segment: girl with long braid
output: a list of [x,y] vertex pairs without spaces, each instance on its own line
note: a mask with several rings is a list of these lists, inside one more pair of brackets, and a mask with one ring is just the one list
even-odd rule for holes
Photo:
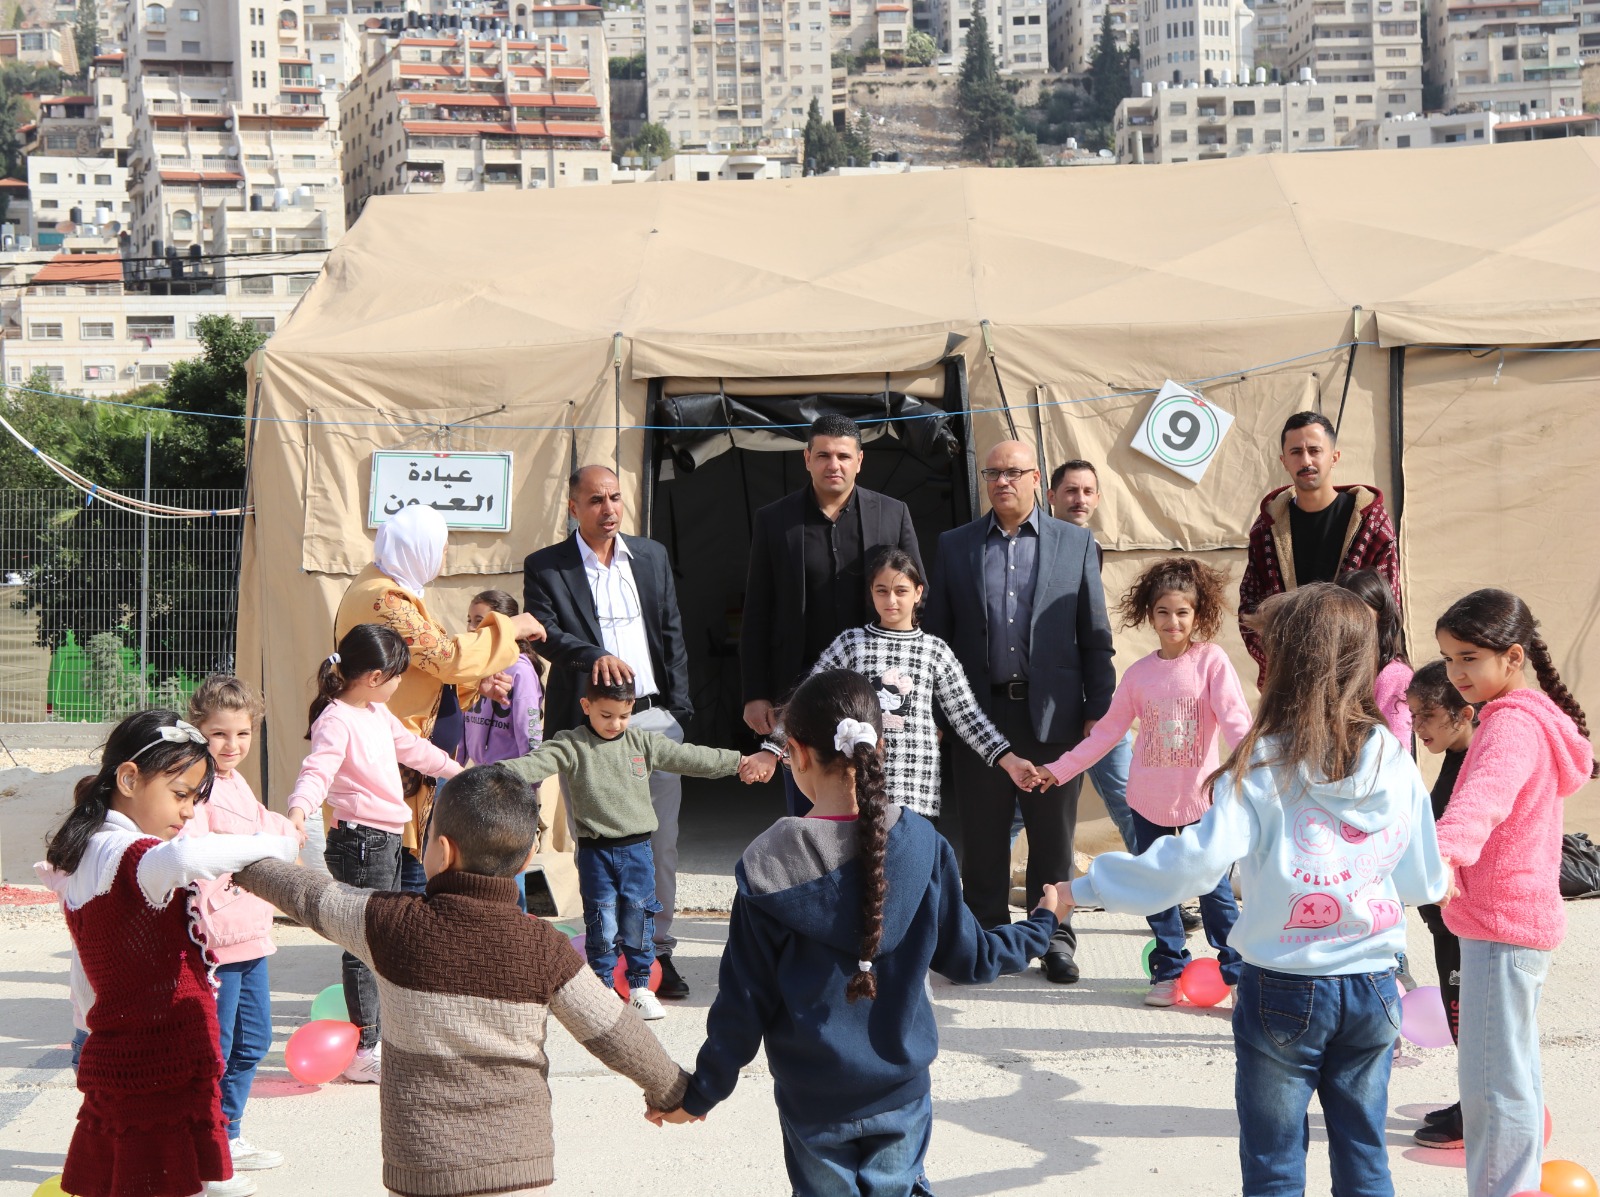
[[[1479,722],[1437,832],[1440,852],[1454,872],[1455,891],[1443,906],[1445,925],[1460,938],[1461,967],[1458,1063],[1469,1192],[1475,1197],[1504,1197],[1540,1187],[1543,1111],[1537,1008],[1552,952],[1565,935],[1566,920],[1558,885],[1563,829],[1563,800],[1597,773],[1585,713],[1565,686],[1526,603],[1507,591],[1483,588],[1455,602],[1436,623],[1436,637],[1450,680],[1468,703],[1479,706]],[[1529,687],[1524,670],[1531,665],[1538,685]]]
[[872,1192],[927,1193],[923,1162],[931,1133],[930,1066],[938,1050],[937,1027],[925,980],[930,969],[957,983],[987,983],[1004,973],[1019,972],[1046,950],[1057,924],[1058,888],[1046,884],[1039,908],[1025,922],[984,930],[963,903],[954,851],[928,820],[894,802],[885,785],[880,704],[867,680],[853,671],[829,669],[804,681],[782,712],[794,780],[814,806],[806,817],[781,819],[747,849],[735,870],[737,887],[716,998],[707,1017],[707,1036],[681,1108],[648,1113],[655,1123],[696,1121],[733,1092],[740,1071],[764,1044],[774,1080],[789,1179],[800,1197],[830,1197]]

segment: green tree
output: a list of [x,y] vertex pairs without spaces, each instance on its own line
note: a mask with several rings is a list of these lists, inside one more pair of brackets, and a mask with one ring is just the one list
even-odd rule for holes
[[610,57],[608,61],[608,74],[611,79],[644,79],[646,71],[646,54],[641,51],[631,56]]
[[1020,130],[1005,140],[1003,147],[1007,164],[1017,168],[1037,168],[1045,165],[1037,137],[1031,132]]
[[164,407],[172,412],[196,413],[198,418],[176,419],[162,438],[161,486],[230,490],[242,489],[244,481],[244,424],[247,390],[246,365],[251,355],[267,340],[265,334],[229,315],[208,315],[198,320],[198,333],[202,346],[201,356],[174,364],[165,388]]
[[79,77],[87,81],[91,75],[93,59],[97,52],[100,34],[98,17],[97,0],[79,0],[77,18],[74,29],[74,40],[79,66]]
[[1088,83],[1092,105],[1091,118],[1095,124],[1108,125],[1112,122],[1119,102],[1132,94],[1128,52],[1118,42],[1109,9],[1103,16],[1096,45],[1091,55],[1088,74]]
[[845,155],[842,139],[831,121],[824,119],[818,99],[813,95],[808,111],[804,132],[804,161],[815,173],[820,175],[843,164]]
[[855,122],[849,123],[842,136],[842,146],[846,158],[854,158],[858,165],[865,165],[870,162],[873,151],[871,117],[863,110]]
[[957,96],[958,111],[963,130],[963,144],[967,152],[987,163],[994,158],[1001,141],[1013,131],[1016,123],[1016,109],[1013,97],[1000,79],[981,3],[973,3],[970,27],[967,31],[966,50],[960,71]]
[[924,66],[934,62],[938,56],[938,45],[930,35],[920,30],[914,30],[909,36],[906,43],[905,58],[907,65]]
[[658,158],[664,160],[673,156],[675,152],[670,132],[664,125],[658,123],[644,122],[625,153],[643,157],[648,160]]

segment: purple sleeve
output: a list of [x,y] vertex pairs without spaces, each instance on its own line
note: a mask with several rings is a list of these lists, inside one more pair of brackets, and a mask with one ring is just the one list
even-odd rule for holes
[[514,679],[510,697],[510,731],[516,746],[515,756],[525,756],[542,742],[542,687],[532,662],[525,656],[521,656],[511,670]]

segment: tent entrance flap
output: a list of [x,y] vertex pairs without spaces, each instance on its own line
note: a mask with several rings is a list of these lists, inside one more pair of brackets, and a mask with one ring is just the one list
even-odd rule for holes
[[931,465],[952,460],[961,449],[945,410],[931,402],[888,389],[877,394],[816,393],[785,396],[732,395],[725,391],[660,397],[653,405],[651,423],[660,430],[666,454],[678,471],[687,474],[727,450],[783,451],[804,448],[807,426],[823,414],[845,415],[860,423],[864,442],[871,444],[888,435],[898,440],[907,452]]

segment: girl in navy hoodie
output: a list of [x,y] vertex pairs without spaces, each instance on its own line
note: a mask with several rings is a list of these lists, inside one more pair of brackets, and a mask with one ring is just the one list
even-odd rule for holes
[[1056,886],[1046,884],[1040,906],[1025,922],[985,931],[963,903],[954,851],[928,820],[894,803],[883,782],[880,703],[864,677],[852,671],[830,669],[804,681],[782,712],[794,780],[814,805],[807,817],[782,819],[749,846],[736,868],[737,892],[705,1042],[680,1109],[648,1113],[655,1123],[696,1121],[733,1092],[739,1072],[765,1043],[775,1089],[788,1174],[797,1197],[852,1197],[863,1192],[927,1194],[923,1163],[931,1134],[930,1066],[938,1051],[936,1020],[925,981],[930,968],[956,983],[988,983],[1004,973],[1020,972],[1046,951],[1058,922]]

